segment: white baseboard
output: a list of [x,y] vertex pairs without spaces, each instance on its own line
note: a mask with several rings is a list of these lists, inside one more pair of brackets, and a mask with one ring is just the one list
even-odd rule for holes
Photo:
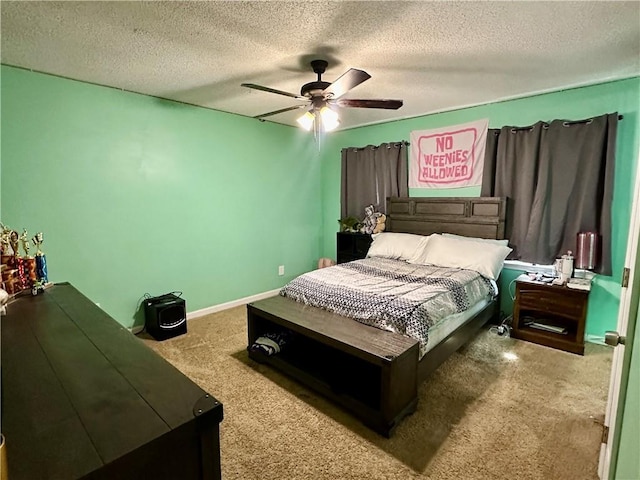
[[128,329],[132,334],[136,335],[144,330],[144,325],[142,325],[138,326],[128,327]]
[[187,320],[207,315],[250,303],[256,301],[275,296],[279,294],[280,288],[275,290],[269,291],[232,301],[208,307],[202,309],[187,313]]
[[[250,303],[256,301],[275,296],[279,294],[280,289],[276,289],[236,300],[212,306],[191,312],[187,312],[187,320],[207,315]],[[132,334],[136,335],[144,330],[144,325],[129,327],[127,328]]]
[[607,345],[604,341],[604,337],[602,336],[598,336],[590,334],[585,335],[585,341],[591,343],[603,345]]

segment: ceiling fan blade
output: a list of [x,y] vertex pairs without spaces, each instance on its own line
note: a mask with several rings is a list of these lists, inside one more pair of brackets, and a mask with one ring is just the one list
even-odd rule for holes
[[340,107],[355,108],[369,108],[390,109],[397,110],[403,105],[403,100],[396,100],[380,99],[376,100],[370,99],[339,99],[329,102]]
[[369,74],[361,70],[351,68],[330,85],[323,91],[323,96],[336,99],[343,95],[353,88],[372,77]]
[[261,119],[265,117],[270,116],[289,111],[303,108],[309,106],[306,104],[301,104],[303,105],[298,105],[266,113],[254,117],[252,118]]
[[306,97],[291,93],[259,85],[250,83],[242,83],[241,86],[249,88],[263,91],[273,93],[290,97],[303,100],[307,100]]

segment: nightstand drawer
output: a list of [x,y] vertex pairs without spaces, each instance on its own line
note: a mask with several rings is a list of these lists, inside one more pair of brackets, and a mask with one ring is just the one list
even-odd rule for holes
[[580,299],[572,295],[562,294],[545,290],[533,290],[529,289],[525,286],[521,286],[517,293],[520,310],[531,309],[542,312],[572,317],[579,317],[583,314],[584,302]]

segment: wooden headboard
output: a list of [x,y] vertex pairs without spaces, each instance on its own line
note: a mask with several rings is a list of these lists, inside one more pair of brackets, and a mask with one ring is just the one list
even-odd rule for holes
[[446,197],[442,198],[406,197],[389,197],[387,201],[387,210],[386,231],[427,235],[434,233],[449,233],[466,236],[496,239],[503,239],[506,211],[506,199],[502,197]]

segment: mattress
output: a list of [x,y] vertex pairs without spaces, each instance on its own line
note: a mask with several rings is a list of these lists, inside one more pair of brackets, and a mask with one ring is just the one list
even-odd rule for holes
[[[377,257],[372,257],[309,272],[294,279],[281,290],[281,295],[312,306],[322,308],[378,328],[406,335],[416,339],[420,345],[420,359],[427,351],[432,329],[438,330],[445,327],[434,327],[449,322],[442,319],[461,314],[481,302],[486,303],[498,293],[495,283],[474,271],[425,265],[410,264],[403,261]],[[453,317],[454,321],[465,322],[465,318]]]
[[429,338],[426,346],[425,353],[429,352],[449,335],[476,315],[486,307],[491,302],[488,300],[481,300],[466,311],[448,316],[444,318],[434,325],[429,328]]

